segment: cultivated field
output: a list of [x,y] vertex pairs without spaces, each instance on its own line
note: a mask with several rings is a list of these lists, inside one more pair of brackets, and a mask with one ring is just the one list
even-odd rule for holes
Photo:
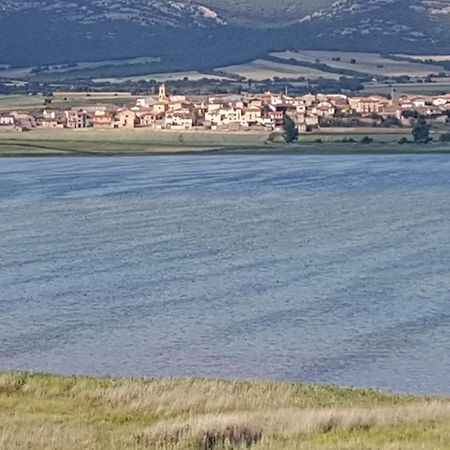
[[197,71],[188,71],[186,72],[177,72],[157,73],[153,73],[144,75],[121,77],[97,78],[93,80],[95,84],[96,83],[108,82],[113,83],[119,83],[129,81],[149,81],[153,80],[159,82],[174,80],[181,80],[187,78],[194,81],[206,78],[209,79],[215,79],[220,80],[225,78],[218,75],[214,75],[202,73]]
[[102,155],[119,154],[123,155],[132,154],[155,154],[189,152],[199,152],[236,146],[245,147],[263,145],[269,134],[253,133],[225,133],[193,131],[155,131],[150,129],[122,130],[115,129],[101,130],[87,129],[85,130],[38,130],[21,133],[0,133],[0,156],[29,155]]
[[13,109],[22,109],[20,110],[28,109],[39,108],[43,107],[44,103],[44,98],[40,95],[33,96],[29,95],[0,95],[0,111],[9,111]]
[[129,103],[134,103],[137,97],[130,94],[117,92],[95,93],[88,94],[87,93],[55,93],[51,100],[51,104],[45,104],[45,98],[40,94],[34,96],[30,95],[6,95],[0,96],[0,111],[10,111],[15,109],[22,110],[30,110],[42,108],[50,109],[63,108],[67,108],[97,104],[110,104],[121,105]]
[[320,77],[331,79],[338,79],[340,75],[322,71],[312,68],[298,66],[287,63],[285,64],[262,59],[258,59],[249,63],[224,67],[216,69],[227,73],[236,74],[251,80],[259,81],[276,77],[283,78],[295,78],[304,77],[308,79],[316,79]]
[[427,55],[416,55],[400,54],[395,55],[400,57],[412,59],[420,61],[424,61],[443,62],[450,61],[450,55],[435,55],[431,54]]
[[[89,62],[79,62],[73,67],[63,67],[60,65],[49,66],[41,73],[52,74],[61,74],[77,70],[90,69],[94,71],[102,68],[114,66],[118,67],[127,66],[133,67],[133,65],[152,64],[160,62],[160,58],[148,57],[138,57],[138,58],[111,60],[105,60]],[[0,66],[0,78],[17,79],[17,80],[26,79],[33,75],[33,70],[38,67],[11,68],[4,66]]]
[[391,395],[369,390],[341,389],[334,387],[268,382],[241,382],[195,379],[136,380],[104,378],[60,377],[22,373],[0,373],[0,448],[65,449],[176,449],[209,450],[250,448],[254,450],[333,449],[395,449],[410,450],[422,448],[447,450],[450,439],[450,400]]
[[[286,60],[293,59],[301,62],[316,63],[326,64],[335,69],[343,69],[352,70],[371,75],[396,76],[407,75],[413,77],[425,77],[431,74],[438,74],[442,72],[446,72],[445,68],[437,64],[425,64],[406,61],[398,61],[384,57],[379,54],[369,53],[338,52],[330,51],[304,51],[294,52],[290,51],[273,53],[272,55]],[[355,59],[355,63],[350,62]]]
[[76,67],[60,68],[56,67],[51,69],[52,72],[61,72],[68,71],[76,69],[95,69],[106,66],[118,66],[138,64],[148,64],[153,63],[160,62],[161,58],[147,57],[140,57],[136,58],[127,59],[119,60],[108,60],[89,62],[80,62],[76,64]]
[[366,83],[363,90],[359,93],[363,95],[379,94],[380,95],[388,95],[392,93],[392,89],[395,89],[395,96],[397,97],[403,95],[438,95],[450,92],[450,78],[435,78],[433,83],[391,83],[387,84],[379,83]]
[[[450,153],[449,144],[437,142],[438,135],[434,136],[436,142],[425,145],[409,144],[399,145],[398,141],[403,137],[411,139],[410,129],[389,129],[375,128],[357,129],[347,128],[343,129],[329,128],[316,133],[301,135],[299,142],[287,145],[280,143],[281,135],[277,139],[278,143],[268,142],[269,133],[197,131],[157,131],[149,129],[123,130],[114,129],[104,130],[38,130],[21,133],[0,133],[0,156],[99,156],[122,155],[152,155],[184,153],[197,153],[210,151],[232,153],[254,154],[267,153],[312,154],[384,154],[407,153]],[[374,141],[369,144],[359,144],[365,136],[371,137]]]

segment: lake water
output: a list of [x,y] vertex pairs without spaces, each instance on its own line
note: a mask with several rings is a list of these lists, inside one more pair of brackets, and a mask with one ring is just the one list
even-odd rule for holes
[[0,369],[28,369],[67,374],[100,374],[145,376],[208,376],[291,380],[377,387],[401,392],[450,393],[450,156],[216,156],[10,159],[0,159]]

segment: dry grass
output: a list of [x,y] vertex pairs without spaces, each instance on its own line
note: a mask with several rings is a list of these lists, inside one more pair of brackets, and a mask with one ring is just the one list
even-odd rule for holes
[[48,106],[45,102],[45,98],[42,94],[34,95],[0,95],[0,112],[7,112],[12,110],[29,111],[39,110],[43,108],[52,109],[63,109],[75,107],[80,107],[95,104],[115,104],[120,106],[124,104],[134,104],[137,97],[126,93],[94,93],[90,94],[74,92],[75,93],[56,93],[52,99],[52,103]]
[[[296,52],[289,51],[273,53],[274,56],[288,60],[292,58],[299,61],[314,63],[318,60],[323,64],[326,64],[335,69],[342,69],[353,70],[372,75],[397,76],[408,75],[414,77],[424,77],[430,74],[437,74],[447,71],[439,63],[431,64],[425,64],[408,61],[399,61],[385,57],[375,53],[349,52],[303,50]],[[355,64],[350,63],[352,59],[355,59]],[[338,62],[335,58],[339,58]]]
[[246,78],[246,79],[259,81],[276,77],[283,78],[295,78],[304,77],[308,79],[326,78],[331,79],[338,79],[341,75],[333,73],[321,71],[317,69],[293,65],[286,62],[286,64],[274,62],[262,59],[258,59],[246,64],[235,65],[219,68],[218,70],[228,73],[236,74]]
[[450,437],[450,400],[383,394],[376,391],[270,382],[241,382],[195,379],[138,380],[105,378],[67,377],[20,373],[0,373],[0,448],[63,449],[137,449],[146,448],[216,450],[224,448],[278,449],[366,448],[383,449],[447,448]]
[[450,55],[433,54],[423,55],[418,55],[400,54],[395,55],[403,58],[407,58],[420,61],[446,62],[450,60]]
[[113,77],[99,77],[92,80],[96,83],[105,83],[103,82],[118,83],[129,81],[134,82],[143,80],[148,81],[155,80],[153,81],[160,82],[177,80],[181,80],[187,78],[192,81],[200,80],[205,78],[209,79],[220,80],[227,78],[222,76],[216,75],[207,74],[197,71],[185,71],[183,72],[168,72],[156,73],[144,74],[135,76]]
[[143,128],[132,130],[113,129],[103,130],[92,129],[78,130],[37,130],[21,133],[0,133],[0,155],[50,155],[54,154],[67,155],[144,154],[173,153],[191,151],[198,152],[227,147],[263,145],[269,133],[222,133],[207,131],[160,131]]

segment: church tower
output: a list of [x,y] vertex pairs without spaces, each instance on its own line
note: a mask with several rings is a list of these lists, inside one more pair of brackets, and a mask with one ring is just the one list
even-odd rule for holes
[[159,102],[162,103],[166,103],[169,101],[167,85],[164,83],[160,85],[159,90]]

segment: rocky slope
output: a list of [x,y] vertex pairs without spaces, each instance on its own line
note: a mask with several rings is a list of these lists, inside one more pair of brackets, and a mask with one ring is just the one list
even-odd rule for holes
[[146,55],[159,56],[181,54],[186,60],[186,52],[191,52],[193,58],[207,59],[205,55],[218,60],[221,52],[228,60],[243,59],[275,49],[298,47],[390,51],[450,52],[450,0],[280,0],[276,2],[265,0],[182,0],[178,1],[152,0],[72,0],[67,2],[59,0],[0,0],[0,62],[52,62]]

